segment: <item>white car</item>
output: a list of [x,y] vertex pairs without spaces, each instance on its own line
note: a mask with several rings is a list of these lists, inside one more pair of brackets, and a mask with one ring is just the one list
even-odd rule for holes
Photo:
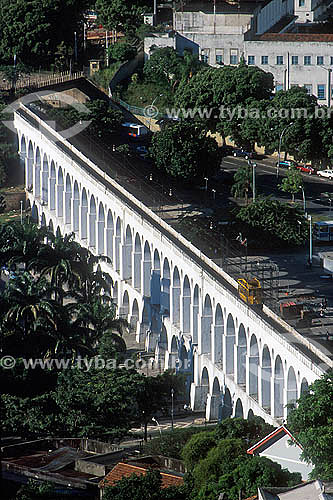
[[331,169],[325,169],[327,170],[322,170],[317,172],[317,175],[323,177],[329,178],[331,181],[333,178],[333,170]]

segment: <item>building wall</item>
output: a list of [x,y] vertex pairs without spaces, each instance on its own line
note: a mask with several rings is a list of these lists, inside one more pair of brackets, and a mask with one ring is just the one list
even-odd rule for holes
[[302,450],[299,446],[291,443],[291,439],[288,435],[284,435],[284,436],[258,455],[266,457],[280,464],[282,468],[285,468],[289,470],[289,472],[300,472],[302,476],[302,480],[308,480],[310,472],[311,472],[313,467],[307,464],[300,458]]
[[273,26],[283,17],[287,15],[292,15],[294,8],[294,0],[272,0],[272,1],[260,9],[260,11],[257,16],[257,34],[263,34]]
[[219,13],[215,15],[212,13],[196,12],[176,12],[174,18],[174,29],[183,34],[193,33],[210,34],[237,34],[246,32],[250,27],[253,14],[247,13],[226,13],[228,14]]

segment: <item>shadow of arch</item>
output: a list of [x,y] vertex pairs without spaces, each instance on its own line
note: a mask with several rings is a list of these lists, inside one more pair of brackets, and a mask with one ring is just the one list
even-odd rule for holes
[[244,418],[244,412],[242,403],[240,399],[238,399],[236,403],[235,412],[235,417],[238,418]]

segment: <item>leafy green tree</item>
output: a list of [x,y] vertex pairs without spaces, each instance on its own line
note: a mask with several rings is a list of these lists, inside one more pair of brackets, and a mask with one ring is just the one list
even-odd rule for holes
[[303,457],[308,463],[312,463],[314,466],[312,473],[313,478],[318,478],[332,480],[333,476],[332,454],[333,442],[333,371],[331,370],[317,380],[309,387],[309,391],[303,394],[298,401],[296,407],[291,410],[288,416],[288,427],[303,447]]
[[179,56],[175,50],[170,47],[161,48],[153,50],[149,58],[144,65],[144,75],[145,79],[159,84],[164,83],[164,85],[174,87],[180,82],[183,74],[183,59]]
[[81,119],[82,121],[87,120],[91,121],[88,130],[99,137],[106,136],[116,131],[123,120],[123,116],[121,111],[111,108],[108,102],[101,99],[97,99],[87,103],[86,105],[90,112],[88,115],[85,113],[78,113],[74,110],[69,111],[69,115],[74,123]]
[[232,418],[225,419],[219,423],[215,430],[215,436],[216,440],[227,439],[225,438],[234,439],[241,439],[245,441],[249,447],[259,441],[274,430],[274,427],[264,421],[261,417],[256,416],[252,419]]
[[42,482],[42,483],[33,480],[29,480],[27,484],[21,486],[16,495],[14,500],[33,500],[51,498],[54,493],[55,496],[55,488],[52,483]]
[[114,29],[123,31],[128,33],[133,31],[142,24],[142,15],[147,9],[147,0],[114,0],[110,2],[107,0],[96,0],[96,8],[100,22],[102,23],[104,27],[110,30]]
[[1,0],[0,5],[1,16],[0,21],[0,58],[10,64],[14,61],[12,56],[17,55],[17,61],[36,67],[45,66],[53,61],[57,48],[63,40],[67,46],[74,47],[74,32],[81,33],[84,12],[90,4],[89,0],[46,0],[42,3],[38,0],[31,0],[27,3],[23,0],[15,0],[8,2]]
[[252,169],[246,164],[239,167],[233,177],[234,181],[231,190],[232,195],[236,198],[245,198],[246,206],[248,203],[249,190],[252,190]]
[[193,475],[196,492],[209,481],[218,481],[222,475],[232,473],[237,466],[241,456],[245,454],[247,447],[247,443],[240,439],[223,439],[218,442],[217,446],[211,449],[205,458],[200,461],[193,469]]
[[112,60],[117,61],[123,61],[121,62],[127,61],[134,58],[136,54],[136,48],[132,46],[127,43],[122,42],[118,42],[113,45],[112,44],[109,51],[109,55]]
[[257,244],[259,239],[265,241],[274,241],[274,246],[286,246],[284,245],[297,246],[302,244],[306,241],[308,234],[308,222],[305,220],[304,215],[298,206],[294,206],[267,198],[258,198],[255,202],[239,210],[236,217],[242,224],[245,224],[249,227],[242,226],[243,231],[249,242],[253,240]]
[[158,455],[162,455],[172,457],[178,459],[182,459],[182,451],[184,447],[189,440],[192,436],[203,432],[199,427],[187,427],[189,428],[179,429],[176,428],[172,431],[163,431],[162,436],[156,437],[148,441],[144,446],[144,452],[147,454]]
[[280,464],[272,461],[265,457],[253,456],[255,457],[244,456],[239,462],[236,468],[230,473],[226,473],[221,476],[218,482],[218,488],[219,492],[224,492],[226,500],[238,500],[240,489],[245,498],[257,493],[258,487],[270,487],[293,486],[302,482],[301,473],[289,473],[289,471],[281,468]]
[[184,182],[192,183],[202,179],[206,175],[212,176],[216,171],[219,164],[218,147],[215,139],[206,136],[194,122],[182,121],[167,126],[161,131],[154,134],[149,151],[158,168],[166,172],[174,178]]
[[303,181],[302,176],[299,171],[295,168],[290,168],[292,169],[289,169],[286,176],[282,179],[282,183],[279,186],[280,190],[287,193],[291,193],[292,198],[291,200],[293,204],[295,199],[295,194],[296,194],[302,190],[303,185]]
[[184,462],[185,466],[188,471],[192,470],[195,465],[202,459],[206,457],[209,450],[216,446],[217,440],[215,431],[207,431],[205,432],[201,432],[192,436],[182,449],[181,455]]

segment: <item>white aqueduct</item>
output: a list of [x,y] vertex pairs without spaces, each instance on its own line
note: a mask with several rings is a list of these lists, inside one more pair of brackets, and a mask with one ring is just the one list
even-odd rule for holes
[[113,297],[121,315],[127,318],[140,340],[145,339],[146,346],[165,367],[186,366],[189,380],[189,399],[193,410],[206,410],[206,419],[213,420],[226,416],[239,416],[248,417],[255,414],[276,425],[287,416],[286,404],[295,401],[312,382],[327,370],[330,361],[265,306],[262,312],[256,312],[238,299],[234,280],[117,183],[27,107],[22,105],[13,118],[17,132],[20,158],[25,167],[25,184],[33,215],[41,224],[64,233],[74,232],[78,242],[95,253],[110,256],[113,265],[103,264],[114,280]]

